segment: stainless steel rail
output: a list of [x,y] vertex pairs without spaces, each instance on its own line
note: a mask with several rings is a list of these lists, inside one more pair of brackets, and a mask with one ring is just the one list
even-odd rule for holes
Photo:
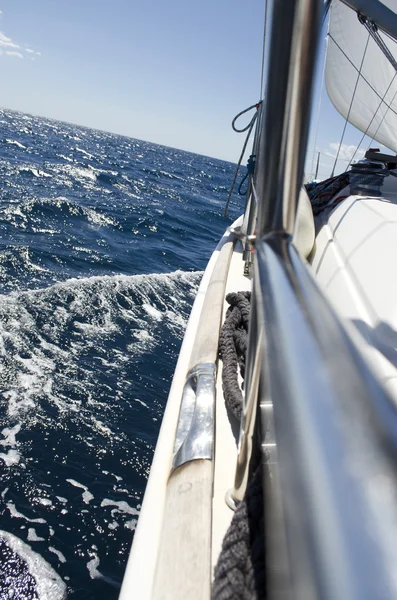
[[[285,591],[287,576],[281,582],[277,570],[289,575],[291,596],[296,600],[323,599],[379,600],[397,598],[397,410],[367,366],[292,245],[288,240],[275,236],[257,246],[256,294],[263,337],[261,405],[261,419],[263,450],[268,473],[265,505],[269,518],[281,507],[282,517],[276,527],[273,518],[268,519],[266,528],[270,586],[273,594]],[[280,536],[285,538],[285,549],[278,544]]]
[[307,140],[315,58],[323,6],[319,0],[274,0],[272,8],[272,36],[269,55],[267,95],[262,123],[255,183],[259,201],[258,206],[255,271],[246,378],[246,394],[240,431],[239,452],[233,497],[238,502],[244,495],[250,470],[255,436],[260,434],[264,470],[266,553],[269,598],[303,600],[361,600],[397,598],[397,409],[371,372],[292,244],[299,188],[302,182]]
[[[256,230],[256,239],[272,232],[292,236],[294,228],[299,189],[303,178],[303,170],[310,115],[310,104],[316,53],[323,7],[322,0],[274,0],[271,10],[271,36],[267,70],[268,74],[267,92],[259,122],[258,152],[254,186],[258,200],[258,212]],[[238,462],[234,489],[231,494],[235,501],[240,501],[244,496],[251,459],[252,437],[255,426],[256,412],[252,405],[255,401],[259,383],[259,370],[248,367],[246,392],[241,423]],[[256,329],[251,323],[247,365],[257,365],[259,359]],[[256,317],[256,308],[254,299],[251,320]]]
[[323,3],[319,0],[274,0],[272,8],[272,19],[270,49],[268,53],[268,80],[264,114],[257,162],[256,187],[258,195],[262,200],[258,211],[257,238],[271,231],[283,231],[292,236],[294,228],[299,190],[302,183],[309,123],[314,70],[323,8]]

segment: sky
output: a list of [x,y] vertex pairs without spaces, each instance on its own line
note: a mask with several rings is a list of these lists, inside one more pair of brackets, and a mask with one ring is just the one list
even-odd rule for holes
[[[230,123],[236,113],[259,100],[262,55],[264,0],[201,0],[197,3],[190,0],[84,0],[1,0],[0,5],[0,67],[1,81],[0,106],[104,130],[231,161],[237,163],[245,136],[233,133]],[[311,177],[319,150],[321,154],[319,177],[329,177],[344,122],[320,90],[326,31],[324,27],[318,66],[312,123],[306,166],[307,178]],[[349,157],[362,134],[348,126],[340,159]],[[322,95],[319,134],[315,135],[319,95]],[[340,160],[337,169],[343,171],[347,163]]]

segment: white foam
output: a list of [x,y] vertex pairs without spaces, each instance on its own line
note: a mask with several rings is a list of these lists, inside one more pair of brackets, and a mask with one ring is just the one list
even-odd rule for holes
[[73,162],[73,159],[69,157],[62,154],[58,154],[59,157],[64,159],[65,160],[69,162]]
[[64,555],[58,550],[53,547],[49,546],[49,551],[53,553],[57,556],[61,563],[65,563],[66,561],[66,559]]
[[24,167],[20,170],[23,172],[29,172],[35,176],[36,177],[43,177],[50,178],[53,176],[41,170],[33,168],[34,167]]
[[45,520],[41,518],[37,518],[31,519],[27,517],[23,514],[18,511],[15,506],[13,502],[9,501],[8,501],[6,505],[12,517],[25,519],[27,521],[33,523],[38,523],[45,524],[46,522]]
[[135,530],[137,523],[137,519],[133,519],[124,523],[124,528],[126,528],[130,530]]
[[16,436],[19,432],[21,428],[21,424],[19,423],[12,428],[4,428],[1,432],[5,439],[4,440],[0,440],[0,444],[4,446],[8,446],[15,447],[16,445]]
[[35,529],[33,528],[29,528],[28,531],[28,540],[34,542],[45,541],[45,538],[39,537],[36,533]]
[[60,496],[56,496],[57,499],[62,503],[66,504],[69,501],[65,498]]
[[106,576],[99,572],[98,567],[100,563],[99,557],[93,552],[94,556],[91,560],[87,562],[87,568],[92,579],[98,579],[102,580],[111,585],[118,588],[120,587],[118,583],[113,580],[109,577]]
[[112,517],[116,512],[134,515],[139,515],[139,511],[136,509],[130,506],[127,502],[123,501],[115,501],[105,498],[101,503],[100,507],[111,506],[117,507],[111,511]]
[[39,503],[43,505],[44,506],[52,506],[52,501],[50,499],[46,498],[38,498]]
[[17,465],[20,461],[20,454],[17,450],[11,449],[5,454],[6,453],[0,453],[0,457],[8,467],[11,466]]
[[66,585],[59,576],[45,560],[37,553],[32,550],[30,546],[15,536],[5,531],[0,531],[0,537],[4,539],[13,552],[19,555],[27,564],[29,572],[35,579],[37,593],[39,600],[62,600],[66,599]]
[[149,304],[145,303],[142,306],[144,309],[150,316],[159,321],[162,320],[163,316],[161,312],[153,306]]
[[146,408],[149,408],[149,406],[143,401],[137,398],[134,398],[134,400],[142,405]]
[[94,157],[94,156],[83,149],[80,148],[76,146],[75,150],[83,154],[89,158],[89,159],[93,159]]
[[75,487],[81,488],[82,489],[87,490],[87,487],[84,485],[80,483],[73,479],[66,479],[66,481]]
[[11,145],[14,145],[22,149],[25,149],[28,148],[21,143],[15,140],[7,139],[6,138],[6,142]]
[[[131,363],[132,359],[160,344],[162,339],[155,326],[157,321],[163,320],[162,327],[176,327],[174,331],[181,339],[183,330],[175,314],[188,312],[190,303],[186,298],[195,292],[201,273],[175,272],[166,274],[101,276],[67,280],[41,289],[15,291],[0,296],[0,354],[6,358],[0,366],[2,379],[7,385],[1,397],[12,426],[2,430],[0,446],[20,450],[18,432],[42,419],[47,401],[55,411],[55,415],[60,413],[62,426],[67,427],[66,416],[78,421],[97,437],[98,433],[116,440],[117,433],[112,431],[112,412],[114,408],[96,392],[96,370],[85,370],[83,383],[77,368],[82,362],[80,357],[88,351],[106,361],[109,369],[119,369],[122,363]],[[130,335],[131,341],[127,348],[110,347],[105,354],[98,338],[118,333]],[[83,409],[80,402],[72,399],[65,391],[65,381],[68,385],[75,386],[95,407],[96,411]],[[74,325],[73,334],[66,347],[63,338],[65,330]],[[17,463],[17,454],[3,454],[3,461]],[[51,199],[50,205],[67,203],[71,211],[71,202],[65,199]],[[86,443],[92,443],[92,438],[87,434]],[[100,368],[100,359],[95,363]]]
[[65,480],[75,487],[85,490],[82,494],[82,498],[84,503],[87,504],[94,498],[94,495],[88,490],[87,486],[84,485],[72,479]]
[[94,497],[94,496],[91,492],[87,491],[83,492],[82,496],[84,503],[89,504],[89,503]]
[[93,421],[95,425],[97,430],[104,434],[109,435],[113,435],[112,431],[105,425],[100,421],[93,416],[92,417],[92,421]]

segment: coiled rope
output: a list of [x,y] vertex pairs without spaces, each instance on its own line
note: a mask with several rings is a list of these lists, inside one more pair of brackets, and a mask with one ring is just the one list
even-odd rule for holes
[[236,418],[240,420],[241,416],[243,398],[238,379],[238,364],[240,368],[241,377],[244,378],[245,374],[245,357],[247,348],[249,315],[250,311],[250,292],[239,292],[237,293],[231,293],[226,296],[226,300],[230,305],[227,311],[226,318],[221,330],[219,345],[219,353],[223,363],[222,380],[223,392],[226,405]]
[[[215,568],[212,592],[212,600],[266,600],[266,583],[264,525],[264,514],[261,465],[259,464],[248,485],[244,498],[239,504],[223,541],[221,553]],[[230,304],[221,330],[219,352],[223,362],[222,382],[226,405],[237,418],[241,417],[243,396],[238,381],[238,365],[243,378],[245,373],[245,358],[247,347],[251,292],[228,293],[226,300]]]

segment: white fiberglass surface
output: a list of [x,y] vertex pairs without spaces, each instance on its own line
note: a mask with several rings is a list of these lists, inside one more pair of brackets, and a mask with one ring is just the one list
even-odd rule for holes
[[319,216],[316,250],[312,266],[317,279],[339,314],[360,334],[359,338],[364,346],[364,351],[383,382],[397,396],[397,271],[396,267],[397,245],[397,177],[386,178],[379,197],[350,196],[329,213],[325,211]]

